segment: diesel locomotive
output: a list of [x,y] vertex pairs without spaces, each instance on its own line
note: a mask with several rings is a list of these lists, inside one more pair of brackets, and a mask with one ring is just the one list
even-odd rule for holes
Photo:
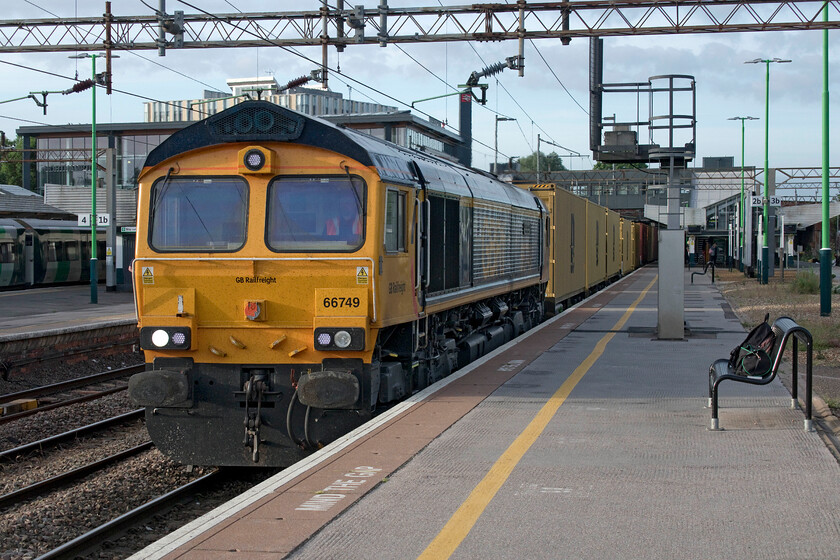
[[540,323],[543,314],[552,225],[547,206],[533,192],[499,181],[493,176],[262,101],[246,101],[175,133],[149,154],[139,179],[136,257],[133,267],[137,313],[147,370],[130,378],[129,396],[146,410],[147,429],[158,448],[178,462],[195,465],[286,466],[366,421],[377,410],[429,385]]

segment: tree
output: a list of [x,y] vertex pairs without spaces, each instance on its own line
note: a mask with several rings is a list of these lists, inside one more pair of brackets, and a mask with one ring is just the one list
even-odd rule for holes
[[601,170],[624,169],[647,169],[647,164],[643,163],[617,163],[615,164],[602,162],[598,161],[593,167],[593,170]]
[[[13,141],[6,140],[0,151],[0,184],[4,184],[22,186],[23,139],[19,137]],[[35,173],[34,166],[32,166],[31,173],[31,184],[35,186]]]
[[[547,155],[540,152],[539,157],[539,169],[541,173],[544,172],[564,170],[566,169],[562,162],[562,158],[554,151]],[[537,151],[529,155],[519,159],[521,171],[537,171]]]

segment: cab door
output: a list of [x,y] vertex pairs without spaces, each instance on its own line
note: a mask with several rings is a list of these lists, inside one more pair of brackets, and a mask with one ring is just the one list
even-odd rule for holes
[[24,279],[26,284],[33,285],[35,282],[35,269],[34,262],[35,258],[34,243],[34,234],[28,231],[24,236]]

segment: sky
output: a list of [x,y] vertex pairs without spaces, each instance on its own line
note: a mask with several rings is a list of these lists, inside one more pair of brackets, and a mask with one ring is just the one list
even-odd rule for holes
[[[822,31],[782,32],[605,38],[604,43],[604,82],[646,82],[652,76],[675,73],[694,76],[696,84],[697,156],[692,165],[701,166],[703,157],[733,156],[736,166],[741,164],[741,123],[727,119],[736,116],[754,116],[761,120],[746,122],[745,166],[764,167],[765,64],[743,64],[757,58],[791,59],[792,63],[770,65],[770,114],[769,159],[771,167],[820,167],[822,160]],[[567,47],[552,38],[525,42],[525,77],[510,69],[481,81],[488,84],[486,107],[473,107],[474,166],[486,170],[494,160],[496,115],[517,120],[498,122],[498,160],[534,153],[538,136],[556,145],[540,144],[542,153],[558,152],[569,169],[590,169],[594,163],[589,152],[588,79],[589,39],[575,39]],[[97,92],[97,122],[140,122],[143,118],[143,97],[165,101],[200,98],[206,88],[227,92],[226,79],[273,75],[281,85],[316,68],[316,64],[278,47],[169,50],[160,58],[155,50],[124,52],[113,63],[113,88],[133,94]],[[406,109],[415,101],[451,93],[474,72],[518,53],[516,41],[498,43],[434,43],[418,45],[352,45],[339,55],[330,47],[330,66],[341,70],[330,75],[329,88],[353,99],[371,101]],[[0,102],[24,96],[31,92],[64,90],[72,85],[72,77],[90,78],[91,60],[69,60],[70,53],[0,54],[0,66]],[[91,90],[71,95],[49,94],[47,114],[30,99],[0,103],[0,128],[12,139],[20,126],[91,123]],[[2,19],[99,16],[104,12],[104,0],[24,0],[4,6]],[[318,10],[321,0],[191,0],[211,13]],[[830,32],[830,127],[837,129],[840,117],[840,31]],[[458,130],[457,95],[415,104],[414,114],[424,118],[433,117]],[[637,99],[631,94],[607,94],[604,99],[604,116],[615,114],[618,121],[636,121]],[[153,11],[140,0],[114,0],[111,11],[117,16],[150,15]],[[463,1],[439,0],[390,0],[390,6],[464,5]],[[830,155],[831,166],[840,166],[840,134],[834,132]],[[320,46],[295,49],[310,60],[320,62]],[[177,0],[166,1],[167,11],[196,12]],[[690,111],[690,97],[677,97],[677,112]],[[647,97],[641,99],[641,118],[648,118]],[[374,9],[379,1],[367,0],[365,7]],[[147,5],[158,7],[158,0],[146,0]]]

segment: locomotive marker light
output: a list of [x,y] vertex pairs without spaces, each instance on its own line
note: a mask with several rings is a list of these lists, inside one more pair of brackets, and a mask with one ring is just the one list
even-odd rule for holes
[[352,341],[352,337],[346,330],[341,330],[336,332],[334,338],[335,345],[342,349],[348,347]]
[[314,337],[316,350],[337,350],[364,351],[366,335],[364,328],[342,327],[319,327],[315,329]]
[[245,156],[244,160],[244,164],[249,170],[253,171],[257,171],[261,169],[265,164],[265,157],[263,153],[258,150],[254,149],[248,151]]
[[153,332],[152,337],[152,342],[155,346],[160,347],[165,347],[169,342],[169,334],[164,330],[160,329]]

